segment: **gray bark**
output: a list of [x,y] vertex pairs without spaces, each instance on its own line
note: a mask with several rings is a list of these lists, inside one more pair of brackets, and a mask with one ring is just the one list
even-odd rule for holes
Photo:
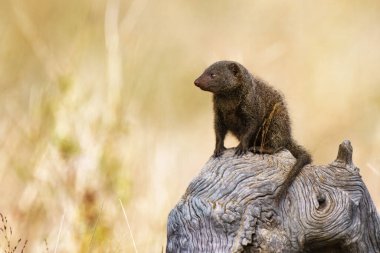
[[226,150],[221,158],[210,158],[196,178],[191,182],[182,198],[169,215],[167,229],[167,245],[166,252],[313,252],[334,252],[363,253],[380,252],[380,219],[366,187],[362,180],[358,168],[352,163],[352,148],[349,141],[345,141],[340,145],[337,159],[329,165],[307,165],[296,178],[278,207],[274,203],[274,196],[280,189],[285,178],[295,161],[292,155],[287,150],[271,155],[247,154],[241,157],[235,157],[233,149]]

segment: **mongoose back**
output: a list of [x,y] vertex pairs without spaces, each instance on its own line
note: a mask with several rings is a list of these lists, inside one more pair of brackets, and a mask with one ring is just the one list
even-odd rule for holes
[[235,155],[241,155],[249,151],[256,153],[263,153],[272,154],[284,149],[288,149],[296,159],[296,162],[285,180],[283,185],[275,198],[276,204],[280,201],[295,178],[303,167],[312,161],[310,154],[292,138],[290,121],[288,111],[283,97],[280,93],[263,81],[254,76],[243,66],[237,62],[229,61],[219,61],[208,67],[201,76],[194,81],[195,85],[201,89],[213,93],[214,115],[214,126],[216,138],[216,143],[214,153],[214,157],[220,156],[226,148],[224,146],[224,140],[228,131],[235,135],[240,142],[235,151]]

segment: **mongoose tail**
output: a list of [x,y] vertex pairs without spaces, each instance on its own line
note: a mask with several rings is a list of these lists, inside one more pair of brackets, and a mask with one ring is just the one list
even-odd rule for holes
[[309,154],[303,146],[299,145],[293,141],[291,141],[286,147],[296,159],[296,161],[292,168],[289,172],[284,182],[281,187],[280,192],[277,194],[276,199],[276,203],[279,204],[279,203],[285,196],[287,192],[287,191],[292,184],[294,180],[298,175],[303,167],[306,165],[311,163],[312,161],[311,155]]

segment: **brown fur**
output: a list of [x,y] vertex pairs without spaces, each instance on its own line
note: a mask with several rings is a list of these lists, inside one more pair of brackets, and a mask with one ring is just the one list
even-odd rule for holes
[[260,153],[265,153],[272,154],[285,148],[288,149],[297,160],[291,171],[287,177],[282,188],[276,198],[279,201],[300,171],[305,165],[311,163],[311,156],[303,147],[297,144],[292,137],[290,119],[284,98],[280,93],[263,81],[250,74],[246,68],[237,62],[227,61],[219,61],[208,67],[200,77],[195,80],[195,85],[202,89],[213,93],[214,111],[214,125],[216,137],[216,143],[214,153],[214,158],[222,155],[225,149],[224,144],[224,140],[228,131],[235,135],[240,142],[235,151],[235,155],[241,155],[249,151]]

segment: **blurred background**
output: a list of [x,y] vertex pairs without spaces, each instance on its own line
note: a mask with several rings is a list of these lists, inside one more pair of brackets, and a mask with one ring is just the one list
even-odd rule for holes
[[[345,138],[352,141],[355,161],[379,211],[380,204],[380,2],[376,0],[353,1],[269,0],[210,1],[90,0],[77,1],[39,0],[0,0],[0,212],[7,217],[13,232],[11,243],[16,244],[18,238],[27,239],[26,252],[136,252],[120,202],[125,210],[138,252],[160,252],[165,248],[167,215],[180,198],[192,178],[197,174],[213,152],[214,140],[211,95],[196,88],[192,83],[209,64],[222,59],[236,60],[283,92],[289,105],[295,138],[311,152],[316,164],[328,164],[336,158],[338,146]],[[233,147],[237,142],[230,136],[226,144]],[[0,247],[7,245],[1,238]]]

